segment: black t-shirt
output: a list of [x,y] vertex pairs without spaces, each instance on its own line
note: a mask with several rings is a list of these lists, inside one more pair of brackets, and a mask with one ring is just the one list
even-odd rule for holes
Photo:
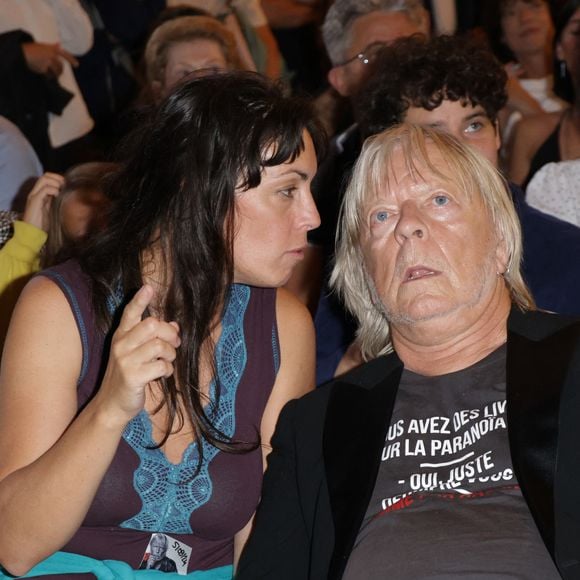
[[508,442],[505,391],[505,362],[506,350],[505,345],[469,368],[442,376],[427,377],[405,370],[402,377],[374,491],[345,573],[344,580],[368,580],[388,578],[403,580],[467,578],[472,579],[506,578],[552,580],[560,577],[534,523],[513,472]]

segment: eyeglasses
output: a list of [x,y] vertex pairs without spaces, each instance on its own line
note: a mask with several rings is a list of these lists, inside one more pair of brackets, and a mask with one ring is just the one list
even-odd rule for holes
[[351,58],[341,63],[336,66],[345,66],[357,60],[359,60],[363,65],[367,65],[373,61],[382,48],[388,45],[383,42],[374,42],[365,47],[362,51]]

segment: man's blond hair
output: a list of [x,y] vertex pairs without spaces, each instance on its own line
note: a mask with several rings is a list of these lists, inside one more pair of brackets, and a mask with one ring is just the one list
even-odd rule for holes
[[[394,155],[402,153],[411,176],[421,179],[420,168],[426,168],[441,179],[454,182],[470,199],[479,195],[487,212],[480,219],[491,219],[498,238],[505,242],[508,258],[507,270],[502,274],[513,302],[523,310],[534,309],[535,304],[521,274],[522,244],[520,224],[505,180],[493,165],[480,153],[461,143],[452,136],[434,129],[403,123],[367,139],[356,164],[344,197],[337,240],[336,262],[331,277],[331,286],[336,290],[348,309],[358,320],[357,341],[365,361],[391,351],[392,347],[388,321],[374,285],[366,270],[361,244],[365,229],[363,209],[367,201],[389,187],[392,177],[392,160]],[[434,145],[446,162],[446,167],[436,167],[430,157],[428,145]]]

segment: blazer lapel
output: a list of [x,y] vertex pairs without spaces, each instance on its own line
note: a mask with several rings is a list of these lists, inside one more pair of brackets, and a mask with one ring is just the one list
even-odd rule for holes
[[[512,312],[508,331],[506,377],[508,430],[513,467],[524,496],[547,548],[554,558],[554,479],[556,467],[558,436],[558,422],[561,390],[568,371],[571,354],[571,348],[574,344],[563,329],[541,336],[534,336],[522,331],[522,315],[530,320],[533,316]],[[536,330],[541,319],[535,319]]]
[[327,480],[335,531],[335,544],[328,579],[341,578],[358,533],[374,488],[380,462],[381,451],[384,444],[403,367],[397,356],[393,354],[375,360],[348,375],[348,380],[337,381],[329,400],[324,428],[323,449]]

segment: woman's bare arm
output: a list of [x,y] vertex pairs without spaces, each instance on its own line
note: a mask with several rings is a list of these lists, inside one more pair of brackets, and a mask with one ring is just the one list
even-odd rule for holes
[[113,338],[110,361],[98,393],[77,417],[76,386],[81,367],[82,347],[75,321],[66,299],[58,287],[47,278],[38,277],[26,287],[15,310],[6,342],[0,375],[0,524],[0,563],[13,574],[22,575],[37,563],[62,547],[79,528],[102,479],[115,453],[125,425],[143,406],[147,382],[173,372],[172,361],[179,341],[175,326],[150,319],[141,322],[142,314],[153,294],[151,287],[144,287],[126,307],[118,330]]
[[521,121],[516,128],[510,155],[509,176],[512,181],[520,185],[524,182],[531,168],[531,163],[537,151],[555,129],[560,119],[561,113],[544,113]]
[[[275,383],[265,409],[261,424],[261,437],[264,467],[266,467],[266,459],[271,450],[270,442],[281,410],[289,400],[297,398],[312,390],[315,384],[315,337],[313,324],[311,316],[307,308],[285,289],[278,289],[277,294],[276,312],[280,347],[280,366]],[[236,564],[250,532],[252,519],[237,535],[234,540],[234,561]]]
[[275,429],[280,412],[288,401],[300,397],[313,389],[315,384],[315,336],[312,318],[307,308],[287,290],[282,288],[277,290],[277,300],[276,309],[280,350],[280,366],[275,383],[265,409],[261,425],[261,437],[264,460],[264,469],[267,456],[271,450],[270,441]]

